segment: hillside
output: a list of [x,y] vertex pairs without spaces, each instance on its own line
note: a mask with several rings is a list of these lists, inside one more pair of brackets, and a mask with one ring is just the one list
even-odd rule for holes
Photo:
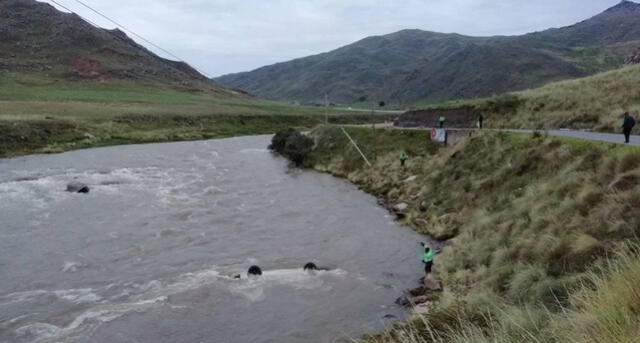
[[[161,58],[136,43],[119,30],[110,31],[94,27],[75,15],[61,12],[49,5],[31,0],[0,0],[0,158],[33,153],[60,152],[75,149],[107,145],[206,139],[243,135],[272,133],[284,127],[310,128],[325,120],[325,110],[321,108],[294,106],[258,99],[217,85],[186,64]],[[327,120],[338,123],[357,123],[383,120],[385,116],[373,117],[330,109]]]
[[473,37],[416,30],[406,30],[383,36],[370,37],[330,52],[264,67],[248,72],[221,76],[215,80],[221,84],[241,89],[265,98],[309,102],[322,102],[327,93],[332,102],[352,104],[362,100],[371,103],[383,100],[392,104],[408,104],[418,101],[439,102],[450,99],[482,97],[539,86],[552,81],[585,76],[621,66],[628,55],[640,45],[640,29],[637,24],[640,19],[640,5],[633,2],[625,1],[594,17],[572,26],[519,36]]
[[187,64],[161,58],[135,42],[119,29],[107,30],[95,27],[74,14],[60,12],[51,5],[33,0],[2,0],[0,4],[0,71],[8,71],[21,74],[37,74],[51,79],[72,80],[93,80],[97,82],[115,82],[124,80],[142,82],[152,85],[161,84],[189,90],[204,90],[216,92],[223,96],[241,96],[241,94],[216,85]]
[[[636,117],[640,114],[640,94],[637,89],[640,79],[640,65],[630,65],[618,69],[583,78],[552,83],[538,88],[517,92],[503,94],[488,98],[468,100],[456,100],[434,105],[419,105],[414,108],[420,111],[425,110],[437,113],[444,113],[458,109],[471,110],[472,114],[467,119],[475,123],[480,112],[484,115],[486,128],[528,129],[553,129],[564,128],[605,132],[619,132],[621,123],[621,113],[628,111]],[[458,127],[471,127],[464,124]]]
[[494,127],[513,128],[562,128],[585,129],[607,132],[618,132],[621,124],[620,119],[622,113],[628,111],[637,117],[640,110],[640,94],[637,90],[637,86],[640,81],[640,66],[636,65],[580,79],[553,83],[539,88],[500,96],[480,102],[479,108],[489,112],[487,124]]

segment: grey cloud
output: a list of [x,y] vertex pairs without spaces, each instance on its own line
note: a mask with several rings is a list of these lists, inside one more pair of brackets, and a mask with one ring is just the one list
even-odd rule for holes
[[[470,35],[506,35],[519,34],[572,24],[596,14],[616,4],[617,0],[374,0],[119,0],[82,0],[152,41],[182,57],[189,62],[212,75],[249,70],[265,65],[334,49],[371,35],[381,35],[408,28],[442,32],[453,32]],[[104,27],[113,29],[114,25],[95,15],[73,0],[56,0],[79,14]]]

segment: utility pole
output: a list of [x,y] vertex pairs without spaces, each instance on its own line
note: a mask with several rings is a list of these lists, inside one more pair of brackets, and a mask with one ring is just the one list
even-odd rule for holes
[[328,125],[329,121],[328,120],[328,95],[329,94],[325,93],[325,125]]

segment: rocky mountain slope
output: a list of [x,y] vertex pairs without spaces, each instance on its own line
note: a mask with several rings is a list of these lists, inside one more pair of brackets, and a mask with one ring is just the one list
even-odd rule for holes
[[1,0],[0,5],[0,70],[26,74],[45,74],[50,77],[77,80],[89,79],[102,81],[113,80],[132,80],[166,84],[185,88],[213,90],[231,95],[235,93],[216,85],[197,71],[185,63],[163,59],[135,42],[120,30],[107,30],[94,27],[76,15],[60,12],[51,5],[33,0]]
[[226,75],[215,79],[221,84],[241,89],[266,98],[307,102],[322,102],[326,93],[333,102],[349,104],[361,101],[376,102],[382,100],[392,104],[431,103],[456,98],[472,98],[535,87],[552,81],[589,75],[622,66],[625,58],[638,46],[640,38],[640,5],[629,1],[624,1],[592,18],[571,26],[518,36],[472,37],[455,34],[446,34],[416,30],[406,30],[383,36],[370,37],[330,52],[264,67],[250,72]]

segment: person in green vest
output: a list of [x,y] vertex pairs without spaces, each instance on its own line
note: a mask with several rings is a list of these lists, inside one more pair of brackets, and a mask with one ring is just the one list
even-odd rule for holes
[[446,118],[444,116],[440,116],[438,119],[440,127],[441,128],[443,128],[445,123]]
[[405,165],[406,160],[408,159],[408,155],[404,152],[403,152],[399,155],[399,159],[402,167],[406,166]]
[[432,249],[424,243],[420,243],[424,248],[424,254],[423,252],[422,262],[424,263],[425,267],[425,275],[429,275],[431,273],[433,265],[434,253]]

